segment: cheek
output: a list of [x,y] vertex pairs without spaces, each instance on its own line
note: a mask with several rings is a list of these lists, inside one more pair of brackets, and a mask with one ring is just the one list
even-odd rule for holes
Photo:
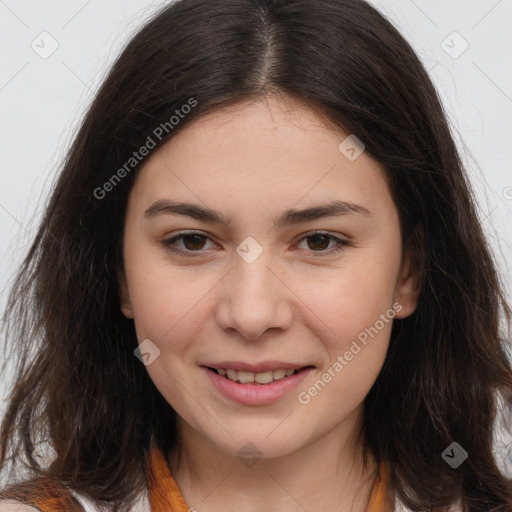
[[215,283],[212,276],[199,276],[197,268],[175,268],[169,262],[165,253],[158,248],[144,246],[144,243],[132,243],[139,235],[128,233],[126,237],[125,264],[129,293],[136,329],[139,340],[148,338],[163,342],[180,330],[189,334],[199,325],[194,319],[201,310],[201,299],[214,287]]
[[295,289],[299,290],[298,294],[311,311],[315,313],[312,317],[317,325],[323,339],[327,341],[329,345],[339,348],[340,343],[348,344],[367,328],[371,327],[378,321],[379,330],[387,331],[379,320],[386,313],[393,318],[394,314],[393,310],[389,311],[393,303],[393,295],[397,269],[396,263],[392,257],[383,257],[378,261],[369,249],[365,254],[359,253],[350,261],[337,271],[325,274],[325,278],[317,278],[313,283],[304,278],[301,282],[295,283]]
[[351,413],[363,401],[373,385],[386,358],[393,320],[396,312],[392,306],[392,282],[387,279],[378,279],[371,273],[358,273],[354,272],[329,285],[329,292],[314,306],[321,320],[315,319],[317,337],[323,342],[326,358],[316,381],[307,389],[302,389],[301,404],[316,400],[317,411],[331,411],[334,403],[338,412],[327,417],[325,422],[335,422]]
[[198,318],[201,312],[201,299],[208,291],[200,280],[187,279],[183,281],[174,279],[172,275],[160,275],[148,272],[147,278],[138,279],[134,278],[132,282],[133,286],[130,290],[135,325],[139,339],[142,337],[154,339],[155,343],[166,344],[173,340],[185,339],[192,336],[196,330],[200,328],[201,323]]
[[[368,248],[354,253],[354,258],[345,260],[343,269],[338,272],[327,275],[324,280],[312,289],[308,305],[315,314],[310,317],[318,338],[322,341],[326,355],[322,369],[315,384],[305,392],[305,398],[322,395],[317,402],[318,407],[330,407],[334,401],[338,404],[338,397],[343,397],[342,402],[338,405],[341,415],[349,414],[357,404],[361,403],[369,391],[382,367],[387,353],[393,320],[396,312],[393,306],[393,296],[395,281],[399,265],[397,260],[398,252],[391,247],[387,252],[382,250],[380,245],[380,250]],[[327,392],[320,393],[324,385],[328,388]]]

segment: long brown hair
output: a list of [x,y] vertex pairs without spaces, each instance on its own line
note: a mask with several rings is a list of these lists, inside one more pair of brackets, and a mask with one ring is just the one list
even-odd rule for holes
[[[492,435],[500,396],[509,415],[512,407],[512,369],[505,350],[511,318],[492,256],[478,219],[473,196],[437,94],[422,64],[404,38],[378,11],[362,0],[180,0],[165,7],[135,35],[114,64],[91,105],[69,151],[32,244],[11,291],[5,317],[5,339],[11,341],[5,360],[16,364],[17,377],[3,422],[0,440],[2,474],[14,481],[22,461],[30,473],[0,495],[28,502],[39,481],[61,482],[101,503],[111,503],[115,510],[128,510],[137,493],[147,488],[146,456],[153,438],[165,453],[177,442],[174,411],[158,392],[133,350],[138,346],[133,323],[120,313],[116,267],[122,265],[121,248],[127,197],[141,163],[129,159],[151,137],[157,147],[201,115],[242,100],[257,99],[275,91],[301,99],[332,125],[362,139],[370,156],[384,165],[400,218],[404,249],[412,254],[423,285],[417,309],[409,318],[394,321],[388,354],[382,371],[365,400],[364,449],[389,465],[392,486],[398,497],[413,510],[434,510],[459,499],[465,511],[512,511],[512,485],[499,470],[492,454]],[[37,440],[48,439],[58,456],[48,468],[40,467],[32,454]],[[470,457],[455,470],[442,459],[442,452],[454,441],[466,450]]]

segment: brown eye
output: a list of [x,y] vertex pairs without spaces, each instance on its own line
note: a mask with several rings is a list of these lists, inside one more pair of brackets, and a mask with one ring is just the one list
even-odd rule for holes
[[206,237],[202,235],[194,234],[188,235],[182,235],[183,244],[186,249],[194,251],[195,250],[199,250],[203,248],[205,244]]
[[209,237],[200,233],[183,233],[166,240],[161,241],[161,243],[165,249],[180,255],[194,257],[203,255],[206,243],[209,239]]
[[[304,251],[316,253],[315,256],[326,256],[331,255],[348,247],[350,244],[347,240],[343,240],[325,232],[314,232],[301,238],[301,243],[305,243]],[[332,241],[333,245],[329,247]]]
[[308,247],[313,250],[322,250],[326,249],[329,245],[330,241],[333,238],[327,235],[315,234],[316,235],[311,235],[307,237],[308,241],[311,240],[314,242],[312,244],[308,243]]

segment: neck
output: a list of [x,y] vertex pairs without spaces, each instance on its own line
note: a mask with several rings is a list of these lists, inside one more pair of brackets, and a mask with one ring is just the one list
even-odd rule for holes
[[354,433],[361,423],[358,415],[353,421],[346,421],[308,445],[286,455],[273,458],[263,458],[244,465],[236,455],[222,450],[187,426],[181,423],[179,448],[172,449],[168,458],[170,470],[188,506],[200,512],[259,512],[263,510],[278,510],[282,512],[303,512],[308,509],[317,512],[365,512],[378,467],[373,456],[369,453],[367,468],[363,465],[362,444]]

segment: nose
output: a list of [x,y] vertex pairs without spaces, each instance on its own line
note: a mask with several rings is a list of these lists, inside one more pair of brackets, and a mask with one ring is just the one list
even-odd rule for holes
[[269,258],[265,257],[265,251],[256,261],[249,263],[235,255],[234,266],[224,279],[217,311],[217,320],[220,327],[228,331],[237,331],[244,339],[256,341],[275,330],[285,330],[290,327],[293,316],[293,309],[291,300],[293,293],[286,285],[280,271],[271,269]]

